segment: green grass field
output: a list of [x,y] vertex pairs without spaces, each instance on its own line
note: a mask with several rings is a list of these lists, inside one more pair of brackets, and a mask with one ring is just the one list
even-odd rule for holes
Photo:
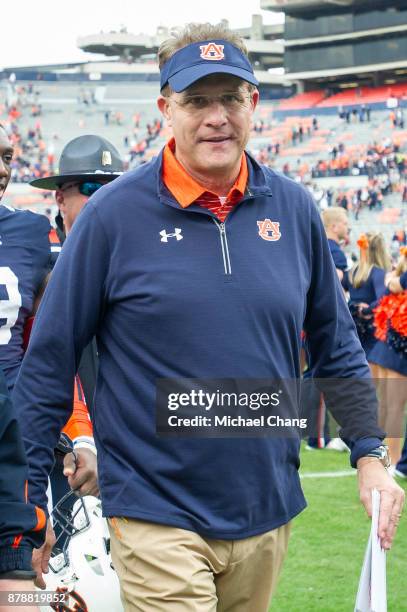
[[[288,554],[270,612],[353,612],[359,578],[371,523],[359,501],[356,475],[332,478],[322,477],[303,478],[302,484],[309,507],[294,520]],[[387,558],[388,612],[407,612],[407,516],[403,514],[394,545]],[[342,471],[350,468],[348,454],[331,451],[301,451],[301,474]],[[407,481],[398,481],[407,491]]]

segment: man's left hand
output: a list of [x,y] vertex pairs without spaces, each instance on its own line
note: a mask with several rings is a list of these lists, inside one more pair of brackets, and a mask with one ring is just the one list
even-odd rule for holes
[[99,496],[99,491],[97,475],[97,462],[95,453],[88,449],[84,448],[80,448],[68,454],[64,457],[64,468],[63,473],[68,479],[68,483],[78,496],[92,495],[93,496]]
[[32,563],[33,570],[38,574],[34,581],[35,587],[42,589],[46,589],[46,583],[42,574],[48,574],[49,570],[48,566],[52,551],[56,541],[55,534],[52,526],[50,520],[47,521],[46,536],[45,542],[39,549],[33,548]]
[[372,457],[363,457],[358,460],[357,465],[360,499],[366,510],[369,517],[372,517],[372,490],[377,489],[380,494],[380,504],[378,532],[382,549],[390,549],[394,538],[401,515],[404,504],[405,495],[404,491],[394,480],[388,473],[379,460]]

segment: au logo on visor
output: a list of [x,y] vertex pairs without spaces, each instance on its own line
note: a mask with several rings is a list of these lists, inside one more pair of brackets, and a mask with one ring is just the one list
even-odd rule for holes
[[205,60],[220,60],[224,59],[224,45],[218,44],[214,42],[211,42],[205,45],[201,45],[200,48],[201,52],[200,57]]

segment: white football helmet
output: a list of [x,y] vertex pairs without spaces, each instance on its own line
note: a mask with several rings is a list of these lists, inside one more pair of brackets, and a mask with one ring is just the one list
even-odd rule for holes
[[[119,579],[112,565],[110,551],[110,537],[106,520],[102,516],[101,501],[95,497],[78,498],[70,512],[64,506],[74,492],[69,492],[56,504],[51,515],[53,526],[61,532],[54,547],[49,566],[49,573],[44,575],[47,591],[68,592],[69,602],[62,604],[54,604],[50,607],[59,612],[124,612],[120,597]],[[49,611],[49,607],[40,607],[42,612]],[[64,539],[63,546],[57,547],[60,540]]]

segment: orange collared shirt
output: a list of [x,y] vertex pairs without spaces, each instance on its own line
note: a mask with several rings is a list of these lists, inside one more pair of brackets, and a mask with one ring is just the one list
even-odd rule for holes
[[228,214],[237,203],[243,198],[246,187],[248,175],[246,156],[242,153],[240,172],[234,184],[225,198],[221,198],[216,194],[207,190],[192,177],[188,173],[174,155],[175,147],[175,140],[172,138],[165,147],[163,155],[162,177],[166,186],[175,198],[182,208],[186,208],[192,204],[196,204],[208,209],[215,214],[220,221],[224,222]]

